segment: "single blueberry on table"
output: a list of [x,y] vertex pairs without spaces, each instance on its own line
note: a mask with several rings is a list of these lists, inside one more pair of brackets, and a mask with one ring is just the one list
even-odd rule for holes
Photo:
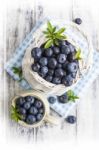
[[54,77],[52,81],[52,83],[56,84],[60,84],[61,83],[61,79],[58,77]]
[[36,117],[32,115],[27,115],[26,119],[26,123],[31,125],[32,124],[36,123]]
[[35,115],[39,112],[38,111],[36,107],[32,106],[29,110],[29,113]]
[[46,57],[51,57],[53,53],[53,50],[50,48],[46,49],[45,49],[44,53]]
[[48,62],[47,58],[45,57],[41,57],[43,58],[40,58],[39,62],[41,65],[42,66],[46,66]]
[[42,54],[42,50],[40,48],[36,47],[32,49],[31,54],[34,59],[39,59],[40,58]]
[[59,68],[55,70],[55,76],[58,77],[62,77],[64,74],[64,70],[60,68]]
[[77,18],[73,21],[77,24],[80,25],[82,22],[81,18]]
[[56,102],[56,98],[52,96],[51,95],[48,99],[48,100],[50,104],[54,104]]
[[49,68],[54,69],[57,65],[57,60],[54,58],[50,58],[48,62],[48,64]]
[[30,102],[26,102],[23,104],[23,108],[27,110],[29,109],[31,105],[30,106]]
[[66,119],[67,122],[71,124],[77,123],[76,122],[77,120],[75,116],[68,116]]
[[59,54],[57,57],[57,61],[62,64],[66,61],[66,55],[64,54]]
[[61,103],[67,103],[68,101],[68,97],[66,93],[60,96],[58,96],[58,101]]
[[40,68],[40,65],[37,63],[35,63],[31,65],[31,67],[33,71],[38,72]]
[[78,68],[78,64],[75,62],[70,62],[72,63],[68,63],[67,66],[67,71],[71,73],[77,72]]
[[71,75],[67,75],[62,78],[62,83],[66,86],[71,86],[73,82],[73,77],[72,79]]
[[43,116],[40,112],[39,115],[38,113],[36,117],[37,121],[41,121],[43,117]]

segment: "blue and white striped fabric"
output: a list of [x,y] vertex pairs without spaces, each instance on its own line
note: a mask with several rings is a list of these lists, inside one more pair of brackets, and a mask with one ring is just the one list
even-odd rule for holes
[[[42,21],[38,23],[27,36],[26,38],[20,45],[16,50],[13,56],[12,57],[7,63],[5,67],[6,70],[8,74],[16,80],[19,80],[19,76],[14,73],[12,69],[14,66],[19,67],[21,67],[22,63],[22,60],[25,52],[27,48],[31,43],[32,41],[33,43],[33,34],[40,26],[44,21]],[[78,82],[72,89],[76,94],[80,97],[88,87],[94,80],[99,74],[99,53],[95,51],[94,52],[93,59],[94,59],[92,68],[85,76],[81,78]],[[76,103],[70,102],[66,104],[61,104],[57,102],[55,104],[51,105],[51,108],[55,110],[58,114],[65,118],[68,113],[70,110],[77,102]],[[31,89],[31,88],[27,81],[26,80],[22,80],[19,84],[25,89]]]

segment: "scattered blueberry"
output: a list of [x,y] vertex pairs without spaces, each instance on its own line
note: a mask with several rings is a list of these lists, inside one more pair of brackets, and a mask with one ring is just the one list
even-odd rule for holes
[[26,123],[31,125],[32,124],[36,123],[36,117],[32,115],[28,115],[26,118]]
[[77,24],[80,25],[82,22],[81,18],[77,18],[73,21]]
[[56,98],[51,96],[48,98],[48,100],[50,104],[54,104],[56,102]]
[[77,120],[75,116],[68,116],[66,119],[67,122],[71,124],[77,123],[76,122]]
[[36,47],[32,49],[31,54],[34,59],[36,59],[40,58],[42,54],[42,50],[40,48]]
[[43,58],[40,58],[39,62],[41,65],[42,66],[46,66],[48,62],[47,58],[45,57],[41,57]]
[[57,57],[57,61],[62,64],[66,61],[66,55],[64,54],[59,54]]
[[61,103],[67,103],[68,101],[68,97],[66,93],[60,96],[58,96],[58,101]]

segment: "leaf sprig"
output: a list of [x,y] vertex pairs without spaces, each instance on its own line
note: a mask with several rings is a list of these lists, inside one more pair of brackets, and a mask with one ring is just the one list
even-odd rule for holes
[[21,117],[16,108],[17,107],[11,106],[11,119],[17,122],[22,119],[21,118]]
[[81,49],[79,48],[76,53],[75,55],[75,59],[80,60],[82,59],[81,54]]
[[72,90],[68,90],[70,91],[67,91],[68,101],[76,102],[74,101],[77,99],[78,99],[80,98],[76,95],[75,94]]
[[48,48],[52,45],[59,45],[58,41],[61,40],[67,39],[66,38],[66,37],[63,33],[65,30],[65,28],[62,28],[58,30],[57,29],[55,26],[53,26],[48,20],[47,27],[46,31],[42,32],[44,33],[47,40],[44,46],[44,48]]
[[20,82],[23,78],[22,72],[22,68],[20,67],[13,67],[12,69],[15,74],[19,76],[20,80],[19,80]]

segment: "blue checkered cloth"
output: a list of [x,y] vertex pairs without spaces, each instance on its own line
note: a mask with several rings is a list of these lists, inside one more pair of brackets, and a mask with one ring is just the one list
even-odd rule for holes
[[[5,68],[7,72],[13,79],[18,80],[19,80],[19,76],[18,75],[14,73],[12,68],[15,67],[21,67],[22,65],[22,60],[24,55],[27,48],[31,43],[32,41],[33,43],[33,33],[42,25],[44,21],[40,21],[42,22],[37,23],[35,27],[32,30],[27,36],[25,39],[16,50],[13,56],[12,57],[7,63],[5,67]],[[90,69],[90,71],[83,77],[82,77],[72,89],[79,97],[83,94],[90,85],[99,74],[99,54],[98,52],[94,50],[93,61],[94,59],[92,69]],[[66,104],[60,104],[57,100],[56,103],[51,105],[50,103],[51,108],[57,112],[58,114],[64,118],[66,117],[70,110],[70,109],[74,108],[72,107],[78,103],[78,101],[74,102],[76,103],[70,102],[69,102]],[[23,80],[19,82],[20,86],[27,90],[31,88],[27,81],[23,79]],[[81,42],[82,46],[85,46],[82,44]]]

